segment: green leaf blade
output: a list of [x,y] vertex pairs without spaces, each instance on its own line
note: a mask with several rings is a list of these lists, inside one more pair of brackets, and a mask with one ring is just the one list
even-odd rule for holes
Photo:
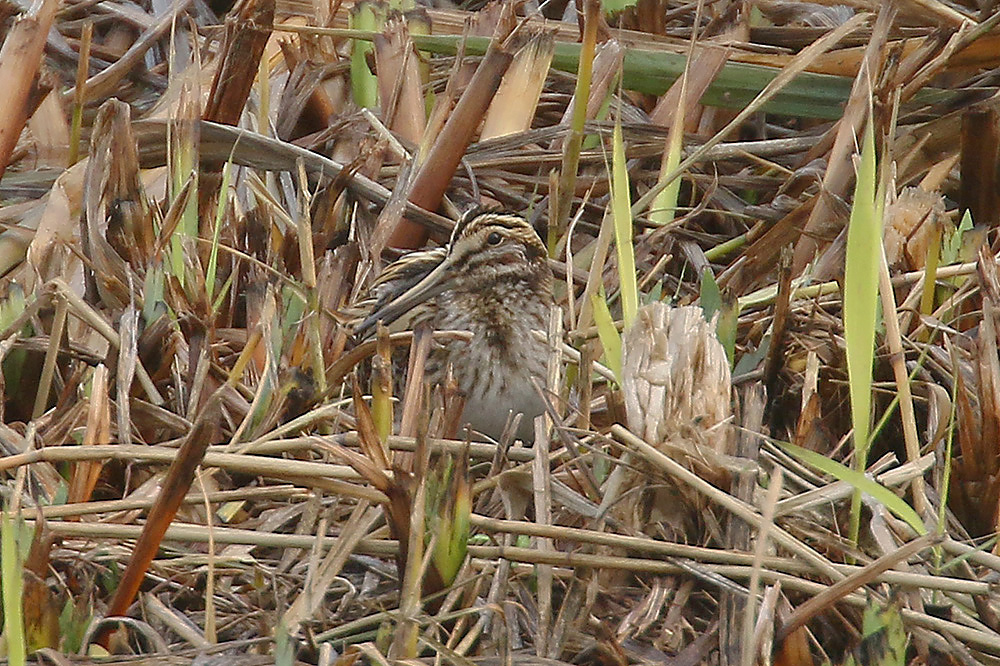
[[616,247],[618,255],[619,271],[624,323],[626,330],[635,321],[638,309],[638,290],[634,249],[629,181],[626,165],[626,160],[620,118],[615,123],[613,138],[613,159],[612,170],[613,174],[612,203]]
[[790,455],[822,472],[851,485],[859,491],[869,495],[907,523],[916,533],[922,536],[927,533],[927,529],[917,513],[912,507],[890,490],[860,472],[851,469],[838,462],[817,453],[790,443],[780,442],[779,445]]
[[[881,247],[881,221],[876,204],[876,167],[873,129],[869,121],[864,134],[862,154],[857,176],[857,184],[848,229],[843,298],[843,314],[855,450],[866,454],[871,408],[871,389],[878,295],[878,270]],[[862,471],[866,460],[861,455],[855,468]]]

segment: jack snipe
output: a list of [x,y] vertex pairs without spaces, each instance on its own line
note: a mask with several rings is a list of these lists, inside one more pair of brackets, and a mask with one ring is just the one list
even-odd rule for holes
[[552,298],[552,274],[547,264],[547,251],[538,234],[524,218],[513,214],[472,209],[459,220],[446,247],[409,253],[386,268],[373,286],[369,314],[355,328],[356,338],[369,337],[379,320],[388,326],[413,328],[426,320],[436,330],[471,331],[471,340],[456,340],[434,345],[427,363],[426,378],[433,386],[442,382],[449,366],[466,402],[461,420],[480,432],[495,438],[501,435],[511,412],[524,414],[516,436],[531,441],[533,419],[544,411],[544,404],[532,381],[544,386],[548,346],[531,335],[534,329],[546,330]]

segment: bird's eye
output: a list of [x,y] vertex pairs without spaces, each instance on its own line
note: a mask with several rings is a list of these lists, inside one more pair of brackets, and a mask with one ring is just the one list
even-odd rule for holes
[[487,238],[487,243],[490,245],[498,245],[502,241],[502,237],[500,233],[496,232],[491,232]]

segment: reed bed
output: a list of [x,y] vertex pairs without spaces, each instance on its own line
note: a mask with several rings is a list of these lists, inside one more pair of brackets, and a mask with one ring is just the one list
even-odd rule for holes
[[[426,7],[406,0],[151,1],[0,0],[0,487],[4,504],[0,541],[4,653],[9,662],[140,664],[538,664],[1000,664],[1000,551],[1000,273],[999,14],[990,2],[909,0],[832,5],[781,0],[501,2]],[[422,333],[392,333],[360,345],[351,335],[351,311],[384,265],[403,251],[446,242],[457,214],[474,204],[512,209],[544,229],[559,303],[543,336],[551,351],[547,386],[530,387],[547,406],[531,441],[483,441],[459,426],[461,396],[390,377],[392,349],[428,344]]]

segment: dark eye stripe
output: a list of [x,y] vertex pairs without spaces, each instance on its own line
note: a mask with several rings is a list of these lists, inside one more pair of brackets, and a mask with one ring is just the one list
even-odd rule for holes
[[[503,236],[523,243],[531,256],[544,256],[546,252],[543,242],[529,222],[521,216],[499,212],[477,212],[470,209],[456,224],[449,245],[449,252],[454,252],[459,240],[465,238],[480,237],[484,243],[491,233],[499,233]],[[459,262],[464,264],[464,258]]]

